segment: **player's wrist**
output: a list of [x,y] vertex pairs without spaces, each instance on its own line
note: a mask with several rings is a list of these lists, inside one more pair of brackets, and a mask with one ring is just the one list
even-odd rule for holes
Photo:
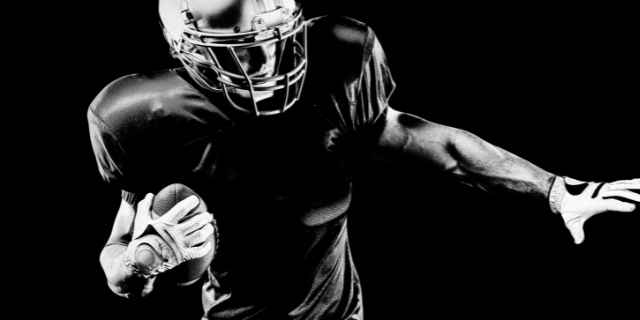
[[556,214],[561,214],[561,205],[564,198],[567,192],[565,184],[565,177],[561,176],[555,176],[552,183],[547,196],[549,207],[551,211]]

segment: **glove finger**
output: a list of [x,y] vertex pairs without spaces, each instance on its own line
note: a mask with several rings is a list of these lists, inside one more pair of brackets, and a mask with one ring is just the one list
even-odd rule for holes
[[566,226],[570,232],[574,240],[575,244],[581,244],[584,240],[585,236],[583,227],[585,220],[586,219],[577,219],[569,221],[566,225]]
[[210,241],[206,241],[200,245],[192,247],[185,249],[185,254],[186,260],[197,259],[203,257],[213,249],[212,243]]
[[205,225],[210,223],[213,219],[213,215],[207,212],[202,212],[181,223],[179,226],[180,229],[183,234],[187,235],[201,228]]
[[640,178],[635,178],[637,179],[621,180],[616,181],[609,183],[612,185],[636,185],[640,184]]
[[620,188],[626,188],[637,189],[640,185],[640,179],[633,179],[631,180],[622,180],[609,183],[610,188],[611,187]]
[[607,199],[609,200],[605,200],[607,210],[611,211],[624,212],[632,212],[636,209],[636,205],[626,202],[613,199]]
[[608,191],[604,191],[601,195],[603,199],[614,198],[620,198],[640,203],[640,194],[631,191],[623,190],[606,190]]
[[197,196],[193,195],[180,201],[161,217],[159,220],[171,224],[175,224],[186,215],[199,204],[199,200]]
[[214,233],[214,228],[212,224],[207,224],[198,230],[185,237],[185,247],[191,247],[199,245],[206,240],[210,236]]

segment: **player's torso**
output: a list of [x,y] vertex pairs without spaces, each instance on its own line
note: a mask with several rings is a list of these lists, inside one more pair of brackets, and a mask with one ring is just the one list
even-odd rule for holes
[[[181,158],[175,162],[182,167],[175,177],[192,188],[203,197],[216,218],[220,233],[220,249],[211,272],[219,286],[217,291],[233,290],[235,301],[248,301],[274,299],[286,309],[293,310],[309,296],[311,287],[329,281],[341,269],[350,264],[347,246],[346,214],[351,201],[351,170],[356,158],[352,145],[332,111],[335,102],[335,91],[310,88],[304,92],[299,103],[284,114],[257,118],[244,116],[219,103],[216,97],[185,94],[186,100],[172,106],[180,109],[181,121],[173,120],[169,122],[190,125],[198,121],[199,135],[189,129],[173,128],[161,131],[190,134],[174,137],[170,147],[159,136],[152,144],[160,146],[165,145]],[[347,292],[351,295],[357,283],[349,281],[347,289],[325,283],[327,292],[336,299]],[[308,74],[309,84],[314,82],[314,74]],[[356,277],[354,271],[349,271],[347,278]],[[174,76],[183,77],[180,70]],[[168,116],[172,111],[166,111],[163,116]]]
[[337,129],[314,110],[317,106],[306,104],[303,99],[298,106],[285,114],[266,118],[245,119],[208,138],[203,148],[203,156],[199,159],[197,167],[191,170],[194,182],[212,191],[217,202],[236,198],[245,202],[259,203],[290,207],[298,212],[296,219],[302,224],[310,226],[321,224],[335,217],[314,215],[313,209],[321,208],[346,199],[350,189],[348,154],[336,144]]
[[[309,29],[309,65],[301,100],[284,114],[255,118],[232,108],[222,95],[205,91],[197,86],[182,69],[132,76],[116,83],[99,101],[111,109],[94,111],[117,142],[109,141],[122,150],[122,186],[136,192],[153,192],[173,182],[185,183],[201,195],[216,218],[220,232],[220,251],[214,261],[215,290],[219,292],[233,288],[235,301],[275,300],[276,304],[284,302],[284,309],[320,314],[312,306],[319,300],[336,301],[334,312],[348,312],[360,290],[348,249],[345,214],[351,201],[351,171],[358,159],[352,121],[357,115],[355,86],[363,55],[362,43],[336,43],[332,40],[336,35],[318,27]],[[235,308],[216,300],[209,305],[217,305],[222,310]],[[121,98],[110,102],[109,91],[118,92]],[[348,30],[361,37],[362,30]],[[274,295],[274,290],[289,296]],[[330,22],[327,29],[336,30]]]

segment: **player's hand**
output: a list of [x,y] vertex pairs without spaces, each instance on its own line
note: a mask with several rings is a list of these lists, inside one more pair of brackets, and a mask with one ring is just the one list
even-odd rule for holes
[[210,213],[204,212],[197,213],[187,219],[183,219],[190,212],[199,205],[199,199],[195,196],[190,196],[181,201],[160,217],[152,217],[151,207],[153,195],[149,193],[138,205],[134,222],[132,239],[127,248],[127,262],[133,267],[135,271],[146,277],[151,277],[165,271],[169,270],[186,261],[203,257],[213,249],[211,242],[205,240],[214,233],[214,228],[211,223],[213,217]]
[[636,208],[636,204],[640,203],[640,179],[624,180],[608,183],[603,183],[585,182],[566,177],[558,177],[552,187],[549,198],[552,211],[561,215],[576,244],[582,243],[585,237],[583,227],[584,223],[591,217],[597,214],[609,211],[618,212],[633,212]]

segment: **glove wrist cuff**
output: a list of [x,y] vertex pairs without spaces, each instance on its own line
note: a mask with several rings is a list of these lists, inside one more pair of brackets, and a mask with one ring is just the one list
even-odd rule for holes
[[549,205],[552,212],[556,214],[561,214],[561,205],[563,200],[566,193],[564,178],[560,176],[556,176],[553,182],[548,195]]

